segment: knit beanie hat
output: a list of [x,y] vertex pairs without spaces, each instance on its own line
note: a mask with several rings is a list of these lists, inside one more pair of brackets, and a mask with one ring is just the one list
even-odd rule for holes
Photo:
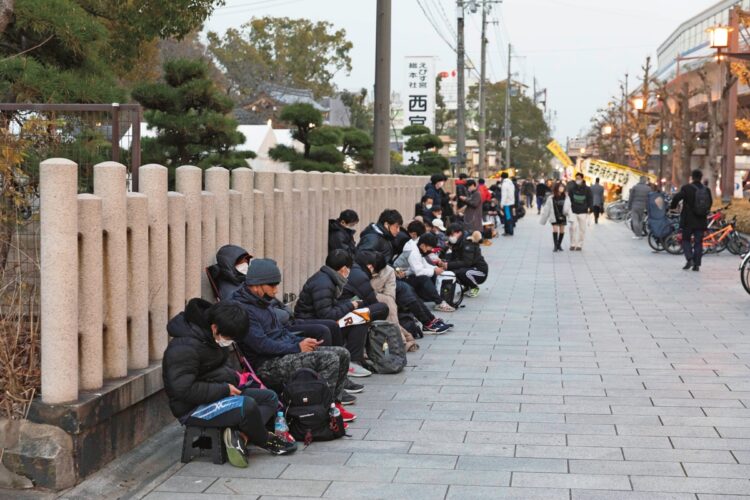
[[280,283],[281,281],[281,272],[275,260],[257,258],[252,260],[248,269],[245,279],[245,285],[264,285]]

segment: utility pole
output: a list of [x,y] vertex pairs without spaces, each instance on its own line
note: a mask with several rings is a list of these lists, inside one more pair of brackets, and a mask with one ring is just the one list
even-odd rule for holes
[[374,137],[374,172],[380,174],[390,174],[390,108],[391,52],[391,0],[377,0],[376,41],[375,95],[374,110],[374,120],[375,124]]
[[465,83],[464,74],[465,62],[464,29],[464,0],[457,0],[457,111],[456,115],[457,121],[456,145],[457,151],[457,171],[460,173],[466,173],[465,126]]
[[481,63],[479,93],[479,130],[478,134],[479,152],[479,158],[478,173],[480,178],[485,178],[486,174],[486,78],[486,55],[487,41],[486,34],[487,20],[488,0],[483,0],[482,5],[482,20],[481,43]]
[[512,50],[512,45],[508,44],[508,54],[506,92],[504,120],[505,150],[505,169],[509,169],[511,165],[511,125],[510,121],[511,115],[511,94],[512,74],[511,70]]
[[626,157],[625,130],[627,125],[628,88],[628,72],[625,75],[625,81],[623,89],[621,112],[620,143],[619,151],[620,153],[618,160],[621,165],[625,165]]

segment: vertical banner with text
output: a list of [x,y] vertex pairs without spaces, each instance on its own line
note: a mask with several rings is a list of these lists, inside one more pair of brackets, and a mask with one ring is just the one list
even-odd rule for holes
[[[404,125],[422,125],[428,127],[434,134],[435,126],[435,118],[436,88],[435,81],[436,77],[434,56],[407,56],[406,61],[406,85],[404,103]],[[407,165],[418,159],[416,153],[404,152],[404,164]]]

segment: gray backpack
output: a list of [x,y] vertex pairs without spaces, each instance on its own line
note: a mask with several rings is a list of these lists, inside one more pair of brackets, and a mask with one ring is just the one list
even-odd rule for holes
[[368,369],[376,373],[383,374],[393,374],[401,372],[407,363],[406,351],[399,327],[386,321],[374,321],[370,325],[366,348],[367,357],[366,364]]

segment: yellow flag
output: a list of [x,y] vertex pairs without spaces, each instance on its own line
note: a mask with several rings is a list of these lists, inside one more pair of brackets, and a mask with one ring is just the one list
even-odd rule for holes
[[574,164],[570,157],[565,153],[562,147],[556,140],[552,140],[547,146],[547,148],[564,166],[568,167],[572,167]]

